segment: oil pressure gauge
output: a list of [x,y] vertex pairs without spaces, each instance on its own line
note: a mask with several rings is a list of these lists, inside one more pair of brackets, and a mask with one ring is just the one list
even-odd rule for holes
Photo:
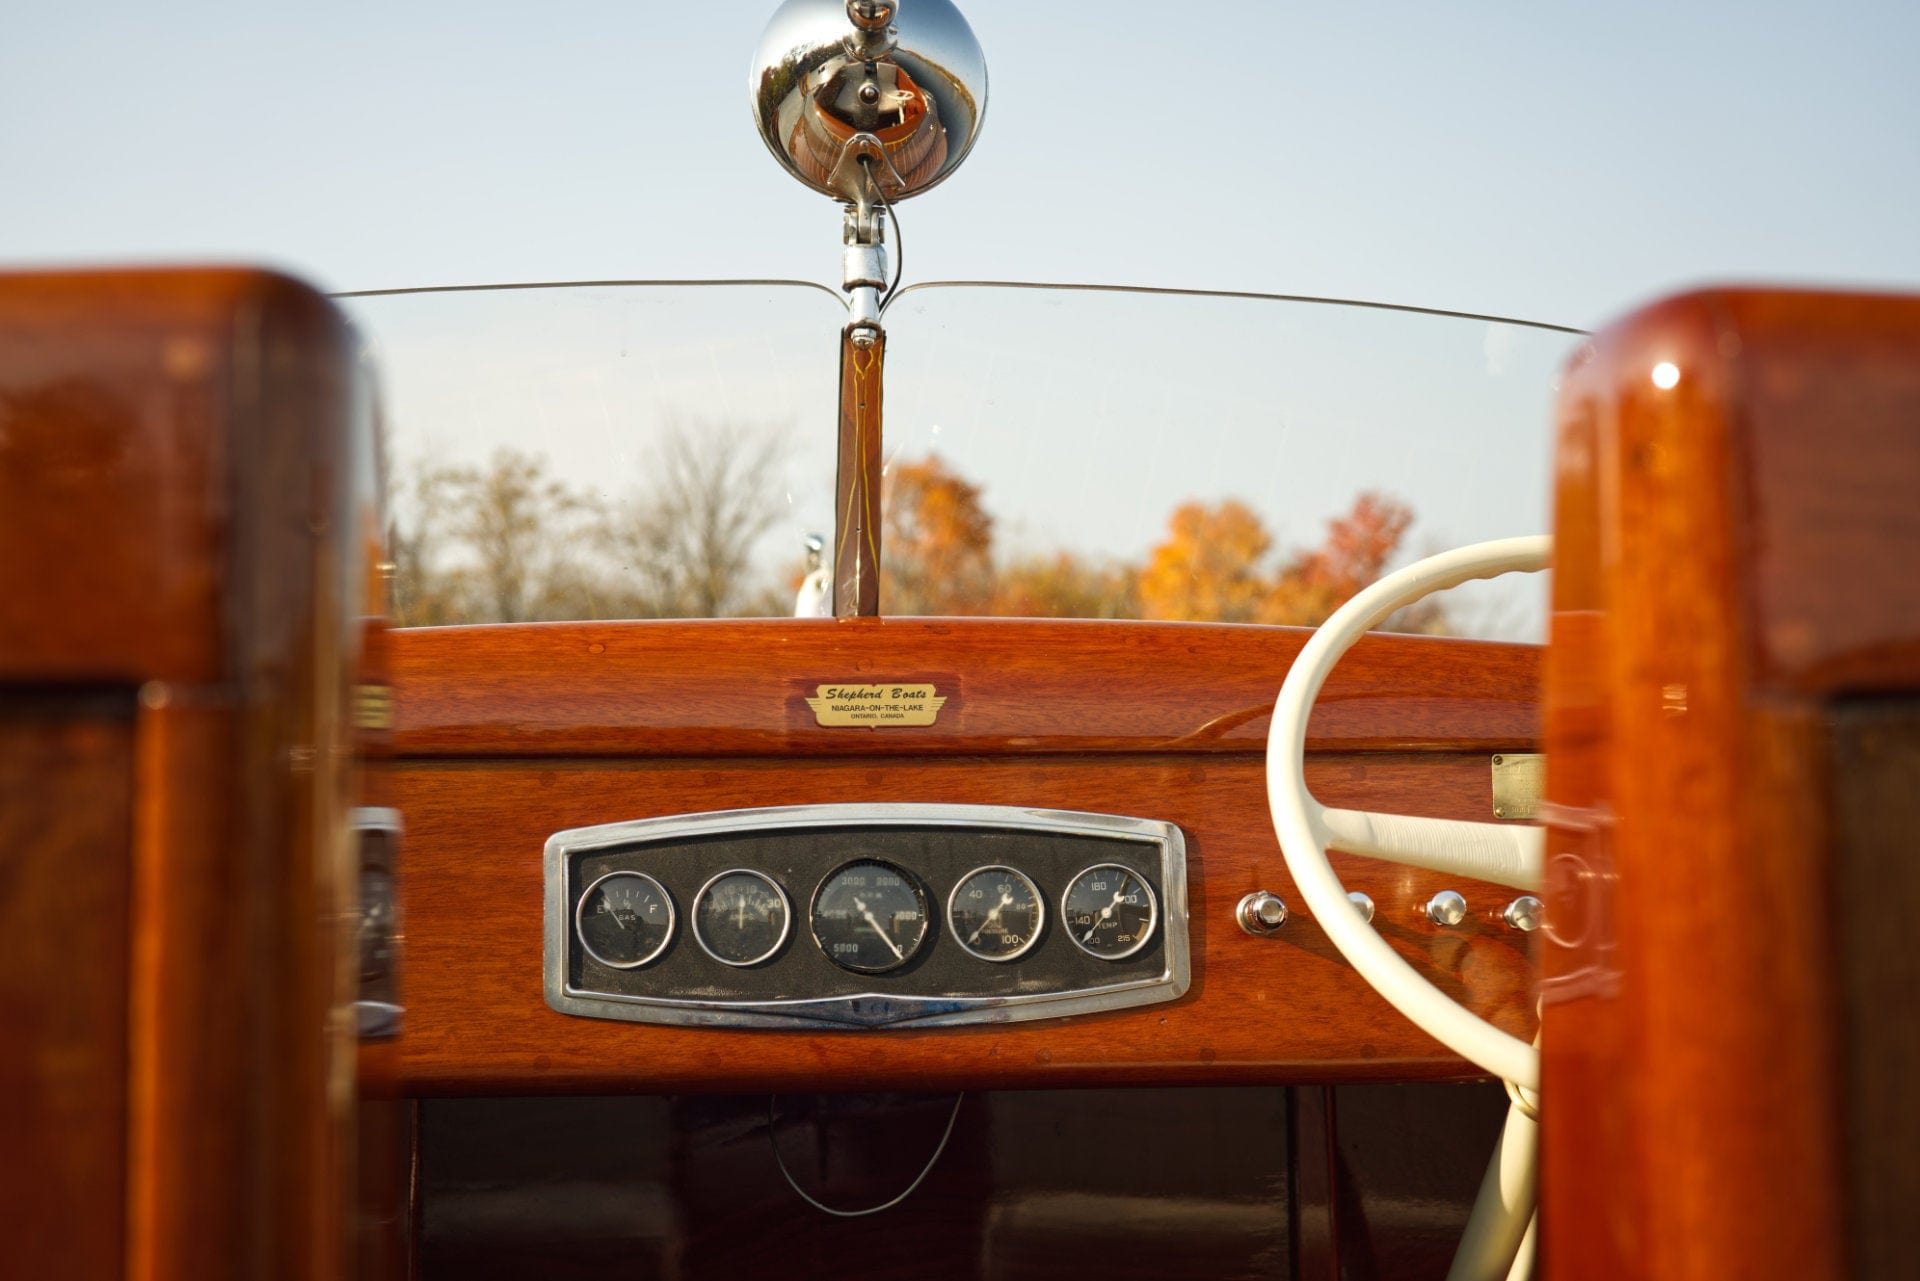
[[1011,867],[992,865],[968,873],[955,887],[948,901],[948,923],[958,944],[969,953],[987,961],[1008,962],[1026,954],[1038,940],[1045,920],[1043,898],[1031,878]]
[[1117,864],[1099,864],[1081,871],[1072,881],[1062,899],[1062,926],[1078,947],[1101,960],[1118,961],[1139,952],[1151,939],[1157,923],[1158,907],[1154,891],[1138,873]]
[[605,966],[621,969],[639,968],[660,955],[671,939],[676,922],[673,901],[657,880],[643,873],[616,870],[594,881],[581,898],[575,914],[576,931],[588,954]]
[[811,916],[814,936],[824,955],[841,967],[858,973],[879,973],[897,969],[914,958],[926,941],[930,924],[926,894],[913,876],[893,864],[873,859],[861,859],[838,867],[822,882],[813,900]]
[[730,966],[749,967],[767,960],[780,950],[791,930],[791,910],[787,896],[780,886],[765,874],[744,868],[720,873],[708,881],[696,895],[691,924],[697,942],[709,956]]

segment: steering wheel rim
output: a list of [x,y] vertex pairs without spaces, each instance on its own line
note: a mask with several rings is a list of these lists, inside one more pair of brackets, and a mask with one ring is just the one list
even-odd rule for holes
[[1312,707],[1332,668],[1358,638],[1399,609],[1439,590],[1472,580],[1547,569],[1553,540],[1545,535],[1498,540],[1454,549],[1387,575],[1349,600],[1316,631],[1296,658],[1276,700],[1268,739],[1267,782],[1272,821],[1291,875],[1308,908],[1340,953],[1382,997],[1436,1040],[1487,1071],[1528,1090],[1538,1089],[1539,1057],[1536,1047],[1498,1028],[1456,1003],[1394,951],[1352,905],[1328,858],[1328,846],[1529,889],[1539,887],[1545,832],[1537,827],[1431,819],[1330,809],[1319,804],[1307,790],[1304,773],[1307,726]]

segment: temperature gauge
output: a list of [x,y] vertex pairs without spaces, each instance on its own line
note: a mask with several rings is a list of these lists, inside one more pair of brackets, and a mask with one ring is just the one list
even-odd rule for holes
[[843,865],[828,876],[814,896],[811,913],[814,936],[824,954],[842,968],[861,973],[880,973],[901,967],[915,956],[926,941],[930,924],[926,895],[916,880],[902,869],[880,860],[864,859]]
[[575,913],[576,932],[590,957],[611,968],[628,969],[641,967],[661,954],[671,939],[675,925],[673,901],[657,880],[643,873],[619,871],[606,874],[592,883],[582,897]]
[[1062,899],[1062,926],[1080,949],[1103,960],[1116,961],[1137,953],[1150,941],[1157,922],[1157,901],[1151,887],[1134,871],[1114,863],[1090,867],[1075,876]]
[[783,889],[767,875],[752,870],[738,869],[718,873],[696,894],[692,929],[697,942],[708,955],[725,964],[738,967],[754,966],[774,956],[785,943],[791,928],[791,906]]
[[957,942],[970,954],[989,961],[1006,962],[1024,955],[1035,945],[1045,922],[1042,896],[1031,879],[1013,868],[995,865],[980,868],[964,876],[953,890],[948,903],[948,921]]

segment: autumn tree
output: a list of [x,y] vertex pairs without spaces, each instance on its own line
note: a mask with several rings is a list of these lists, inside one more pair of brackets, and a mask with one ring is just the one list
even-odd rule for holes
[[[1409,504],[1374,491],[1362,491],[1346,514],[1330,518],[1321,544],[1295,553],[1281,569],[1260,621],[1316,627],[1356,593],[1380,578],[1399,549],[1415,516]],[[1390,617],[1382,630],[1432,632],[1445,631],[1443,605],[1431,598]]]
[[888,467],[883,483],[882,560],[882,599],[889,614],[962,615],[986,612],[993,596],[993,520],[983,505],[980,488],[949,467],[936,453],[917,461],[896,461]]
[[[1153,619],[1246,622],[1316,626],[1359,590],[1379,578],[1398,551],[1413,520],[1412,509],[1402,501],[1371,491],[1359,494],[1349,511],[1330,520],[1321,543],[1289,554],[1276,570],[1267,561],[1275,542],[1258,515],[1240,500],[1228,499],[1212,504],[1192,501],[1179,505],[1170,516],[1166,538],[1153,548],[1139,575],[1140,616]],[[1445,616],[1438,601],[1427,601],[1393,616],[1386,625],[1389,630],[1444,631]]]
[[1170,516],[1166,538],[1153,548],[1139,576],[1139,596],[1142,616],[1150,619],[1249,622],[1258,620],[1274,587],[1266,577],[1264,564],[1273,540],[1258,516],[1245,503],[1228,498],[1214,505],[1191,501],[1179,505]]
[[989,613],[1001,617],[1033,617],[1110,619],[1138,617],[1137,573],[1130,565],[1092,563],[1066,550],[1047,555],[1033,556],[1013,562],[997,574]]

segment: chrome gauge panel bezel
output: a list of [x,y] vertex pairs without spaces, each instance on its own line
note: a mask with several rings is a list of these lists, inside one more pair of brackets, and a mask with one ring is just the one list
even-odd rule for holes
[[[956,1027],[1054,1018],[1154,1004],[1180,998],[1190,985],[1185,841],[1179,828],[1169,822],[1113,815],[997,806],[878,804],[801,806],[667,816],[555,832],[545,846],[544,983],[548,1006],[569,1015],[651,1024],[797,1030]],[[778,837],[812,829],[899,832],[941,828],[970,843],[969,829],[988,839],[994,834],[1054,834],[1128,843],[1131,851],[1118,854],[1157,880],[1159,951],[1109,982],[1087,973],[1069,987],[1032,984],[1026,966],[1007,966],[956,946],[946,909],[932,922],[939,946],[986,972],[1018,976],[1016,990],[987,993],[889,991],[891,975],[842,973],[855,989],[817,997],[800,991],[774,999],[725,999],[700,990],[640,995],[594,989],[591,968],[573,962],[575,912],[588,883],[599,876],[575,878],[575,868],[611,856],[660,860],[652,865],[663,875],[678,851],[706,838]],[[949,910],[952,895],[945,878],[959,874],[956,887],[980,871],[1017,862],[988,855],[943,868],[929,901]],[[788,901],[789,955],[812,944],[793,916],[817,886],[810,884],[781,886]],[[880,851],[871,856],[901,865],[924,881],[929,870]],[[788,961],[778,960],[758,971],[777,975]],[[1044,914],[1052,893],[1037,895]],[[1035,877],[1015,867],[1038,890]],[[1050,920],[1037,935],[1054,933]]]

